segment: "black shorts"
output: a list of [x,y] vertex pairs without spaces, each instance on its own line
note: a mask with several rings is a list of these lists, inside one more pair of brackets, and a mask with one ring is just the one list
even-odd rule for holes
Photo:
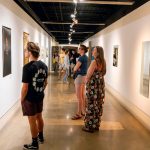
[[35,103],[34,102],[30,102],[27,100],[25,100],[22,104],[22,108],[23,116],[33,116],[37,114],[37,113],[41,113],[43,110],[43,101]]

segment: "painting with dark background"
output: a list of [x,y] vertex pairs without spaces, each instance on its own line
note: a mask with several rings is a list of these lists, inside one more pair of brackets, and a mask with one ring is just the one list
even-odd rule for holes
[[11,74],[11,29],[3,26],[2,29],[2,43],[3,57],[3,77],[7,76],[7,75]]

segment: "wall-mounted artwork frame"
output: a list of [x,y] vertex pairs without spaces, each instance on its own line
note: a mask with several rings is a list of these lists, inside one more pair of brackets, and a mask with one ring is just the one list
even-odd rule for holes
[[114,67],[118,67],[118,50],[119,46],[117,45],[116,44],[113,48],[113,65]]
[[25,32],[23,32],[23,60],[24,58],[23,62],[24,61],[23,63],[24,65],[28,63],[29,61],[29,60],[26,56],[26,54],[25,56],[27,44],[29,41],[29,34]]
[[141,61],[142,59],[141,68],[141,74],[140,89],[140,93],[144,96],[148,98],[149,98],[150,88],[150,41],[144,41],[142,45],[142,57]]
[[11,74],[11,28],[10,28],[3,26],[2,27],[2,43],[3,59],[3,77],[7,76],[7,75]]

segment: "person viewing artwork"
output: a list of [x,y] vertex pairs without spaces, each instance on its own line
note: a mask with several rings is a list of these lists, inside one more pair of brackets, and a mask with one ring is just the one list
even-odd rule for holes
[[64,74],[64,69],[65,65],[64,64],[65,50],[66,49],[62,48],[60,53],[59,56],[59,79],[61,79],[61,78]]
[[72,78],[73,76],[73,70],[76,64],[76,59],[81,55],[79,54],[78,54],[76,50],[72,50],[70,57],[70,62],[71,74]]
[[69,55],[68,56],[69,51],[67,50],[65,51],[64,64],[64,72],[63,83],[68,83],[68,79],[69,73],[70,64]]
[[87,100],[86,111],[84,121],[85,124],[83,128],[82,129],[83,131],[90,132],[98,131],[100,126],[101,118],[103,111],[103,106],[105,94],[105,89],[104,76],[106,73],[106,63],[104,57],[104,52],[102,47],[96,46],[93,51],[92,55],[94,56],[94,59],[90,65],[87,72],[86,79],[86,92]]
[[87,52],[87,49],[85,45],[80,45],[79,49],[78,50],[78,54],[79,52],[80,56],[77,62],[75,68],[74,66],[75,82],[75,89],[78,102],[78,108],[77,112],[72,118],[72,120],[76,120],[82,118],[83,114],[84,116],[85,110],[85,98],[84,94],[85,90],[85,79],[87,71],[88,63],[88,58],[85,53]]
[[22,108],[23,114],[24,116],[28,116],[29,126],[30,124],[30,129],[32,137],[32,141],[31,144],[25,144],[23,147],[23,149],[29,150],[34,149],[38,150],[39,149],[39,145],[38,142],[43,143],[44,141],[43,130],[44,126],[44,122],[42,117],[43,103],[44,95],[44,91],[46,87],[47,83],[48,69],[47,67],[42,61],[38,60],[40,52],[40,48],[34,43],[32,42],[28,42],[27,47],[26,57],[29,57],[29,63],[26,64],[23,68],[22,82],[21,99]]

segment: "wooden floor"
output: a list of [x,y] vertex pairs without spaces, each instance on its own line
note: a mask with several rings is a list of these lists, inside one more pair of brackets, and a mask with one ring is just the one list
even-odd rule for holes
[[[77,105],[76,97],[74,91],[74,87],[73,82],[70,84],[64,84],[57,80],[57,77],[53,76],[50,76],[48,86],[46,90],[46,95],[44,101],[44,110],[43,114],[45,122],[45,127],[44,131],[46,140],[44,144],[40,145],[40,150],[150,150],[150,133],[133,117],[123,108],[119,105],[113,97],[107,92],[104,106],[104,113],[102,119],[101,127],[99,132],[93,133],[86,133],[81,130],[83,124],[83,120],[74,121],[69,118],[74,114],[76,109]],[[27,120],[27,118],[22,116],[21,108],[17,109],[14,115],[3,128],[0,132],[0,150],[21,150],[23,145],[31,142],[31,137]]]

